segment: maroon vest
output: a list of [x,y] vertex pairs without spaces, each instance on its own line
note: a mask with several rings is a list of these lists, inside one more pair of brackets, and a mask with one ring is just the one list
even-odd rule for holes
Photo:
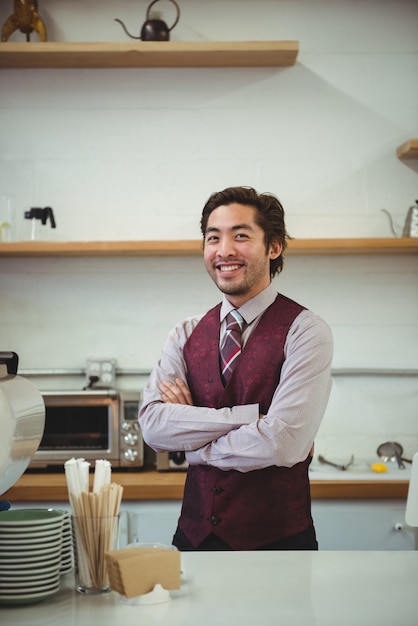
[[[215,534],[235,550],[254,549],[294,535],[307,529],[312,522],[308,468],[311,456],[290,468],[273,466],[244,473],[233,470],[224,471],[211,466],[189,466],[186,481],[179,526],[195,548],[210,534]],[[258,403],[262,414],[267,412],[279,380],[284,359],[284,346],[289,328],[303,307],[295,302],[279,294],[274,302],[265,312],[249,338],[228,384],[224,387],[221,379],[219,361],[220,304],[208,312],[199,323],[184,346],[184,353],[188,374],[188,382],[195,405],[216,408]]]

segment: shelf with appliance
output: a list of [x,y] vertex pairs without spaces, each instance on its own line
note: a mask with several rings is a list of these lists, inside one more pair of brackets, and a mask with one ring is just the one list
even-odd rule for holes
[[410,139],[401,145],[397,150],[397,154],[398,158],[405,160],[414,159],[418,159],[418,139]]
[[[136,257],[159,256],[198,256],[202,254],[202,240],[150,240],[148,241],[76,241],[72,242],[34,241],[4,242],[0,244],[0,258],[11,257]],[[286,254],[291,255],[307,256],[316,255],[397,255],[418,254],[418,238],[407,237],[397,238],[333,238],[311,239],[290,239]]]
[[168,67],[172,68],[211,67],[280,67],[295,65],[299,47],[299,41],[238,41],[234,42],[220,41],[206,41],[194,42],[172,41],[163,42],[146,41],[140,42],[8,42],[0,43],[0,68],[137,68]]

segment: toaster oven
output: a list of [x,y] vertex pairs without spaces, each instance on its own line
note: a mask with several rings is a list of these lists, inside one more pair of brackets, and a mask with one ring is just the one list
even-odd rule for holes
[[138,419],[138,411],[141,398],[139,392],[120,392],[111,389],[95,390],[90,389],[82,391],[41,391],[45,405],[45,426],[42,440],[29,465],[32,468],[44,468],[51,466],[63,465],[70,457],[84,458],[87,462],[102,459],[108,460],[114,468],[141,468],[144,463],[144,445]]

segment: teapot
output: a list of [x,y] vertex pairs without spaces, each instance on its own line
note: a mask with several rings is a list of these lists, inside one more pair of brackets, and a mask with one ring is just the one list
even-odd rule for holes
[[397,237],[401,236],[404,237],[418,237],[418,200],[416,200],[416,205],[412,205],[408,210],[403,229],[402,235],[398,235],[395,229],[392,216],[391,216],[390,212],[385,209],[380,209],[388,215],[391,230],[393,235]]
[[115,21],[120,23],[128,36],[132,38],[144,41],[168,41],[170,38],[170,32],[178,23],[180,16],[180,10],[176,0],[169,0],[176,8],[176,17],[174,22],[170,28],[162,19],[150,19],[150,8],[160,0],[153,0],[147,9],[146,20],[142,26],[140,36],[135,36],[129,33],[124,23],[119,19],[115,18]]

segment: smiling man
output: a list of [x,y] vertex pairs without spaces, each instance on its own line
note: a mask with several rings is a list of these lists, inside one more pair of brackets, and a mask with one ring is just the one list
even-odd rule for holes
[[173,542],[180,550],[317,550],[318,546],[312,518],[308,469],[312,458],[314,441],[327,405],[331,387],[332,336],[329,327],[323,320],[300,304],[276,292],[271,279],[281,272],[288,237],[285,226],[283,206],[273,194],[259,194],[251,187],[233,187],[213,194],[204,207],[201,219],[205,268],[223,295],[223,300],[203,316],[193,316],[176,325],[168,336],[160,361],[154,369],[146,386],[139,419],[145,441],[156,451],[185,451],[188,465],[182,510]]

